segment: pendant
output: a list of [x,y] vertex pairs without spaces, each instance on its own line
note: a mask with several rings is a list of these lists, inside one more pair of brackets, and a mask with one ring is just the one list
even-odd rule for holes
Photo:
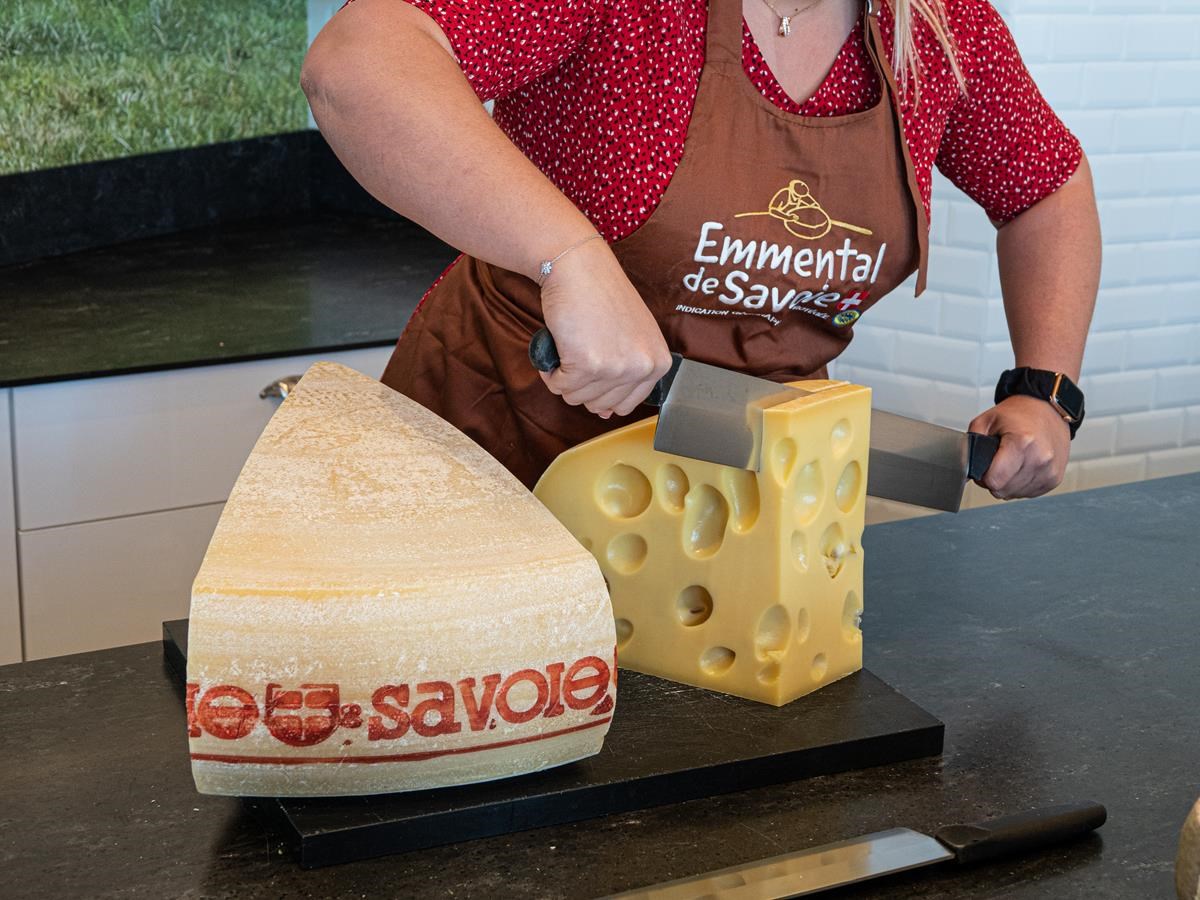
[[791,16],[782,16],[778,34],[783,37],[789,36],[791,32],[791,24],[790,26]]

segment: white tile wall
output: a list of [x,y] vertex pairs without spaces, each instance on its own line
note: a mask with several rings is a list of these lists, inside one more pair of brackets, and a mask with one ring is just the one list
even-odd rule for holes
[[[1095,178],[1105,243],[1102,286],[1083,368],[1090,418],[1075,442],[1066,488],[1081,488],[1200,470],[1200,0],[993,0],[1012,30],[1029,68],[1046,97],[1082,141]],[[935,180],[930,292],[917,302],[902,288],[857,329],[861,336],[834,367],[835,374],[872,384],[880,403],[905,414],[933,416],[964,428],[972,413],[963,388],[977,387],[979,408],[986,405],[997,374],[1012,362],[996,273],[993,229],[975,205],[939,176]],[[971,504],[988,502],[983,492],[972,492]],[[903,514],[889,507],[883,518]]]
[[[1043,93],[1084,144],[1095,177],[1105,241],[1102,285],[1084,367],[1090,417],[1075,444],[1066,487],[1084,488],[1126,480],[1200,469],[1200,0],[993,0],[1012,30],[1023,55]],[[998,372],[1012,363],[994,253],[995,232],[983,213],[941,176],[935,177],[930,289],[919,301],[911,300],[911,283],[873,311],[848,352],[833,366],[833,374],[872,385],[880,406],[961,428],[987,404]],[[342,0],[308,0],[310,39],[342,4]],[[971,503],[987,502],[986,495],[974,491]]]

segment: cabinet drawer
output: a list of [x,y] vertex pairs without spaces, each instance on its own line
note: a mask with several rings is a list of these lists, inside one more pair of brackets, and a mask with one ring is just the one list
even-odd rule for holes
[[21,563],[27,660],[159,639],[163,620],[187,616],[192,584],[224,504],[211,505],[20,533],[18,538]]
[[20,613],[16,549],[15,518],[11,471],[11,433],[9,425],[10,391],[6,389],[0,391],[0,665],[21,661]]
[[280,401],[259,398],[259,390],[280,377],[301,373],[317,360],[333,360],[378,378],[392,350],[382,347],[24,387],[13,390],[14,445],[17,471],[18,528],[28,530],[224,501],[253,445]]

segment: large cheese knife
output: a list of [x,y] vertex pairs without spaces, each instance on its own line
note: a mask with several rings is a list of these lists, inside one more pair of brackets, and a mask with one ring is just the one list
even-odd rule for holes
[[[655,450],[750,470],[760,471],[763,410],[812,392],[673,355],[673,368],[659,381],[645,402],[661,408],[654,443]],[[872,409],[867,491],[872,496],[953,512],[959,510],[967,481],[983,478],[1000,443],[994,436],[959,431]],[[533,335],[529,350],[530,360],[537,370],[550,373],[560,365],[557,349],[549,330],[543,328]]]
[[954,860],[961,864],[978,863],[1035,850],[1087,834],[1105,823],[1106,807],[1096,803],[1077,803],[1046,808],[968,825],[949,825],[938,830],[932,836],[906,828],[896,828],[805,850],[781,855],[616,895],[609,900],[774,900],[804,896],[882,876]]

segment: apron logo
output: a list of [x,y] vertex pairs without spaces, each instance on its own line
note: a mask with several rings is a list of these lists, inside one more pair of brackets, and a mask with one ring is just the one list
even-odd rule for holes
[[861,315],[859,311],[851,309],[837,314],[833,317],[832,321],[835,326],[843,327],[854,323]]
[[[697,266],[681,278],[682,288],[692,296],[675,306],[677,312],[710,317],[761,316],[773,326],[781,324],[785,315],[793,312],[821,319],[825,325],[843,327],[857,321],[879,276],[888,247],[887,242],[858,247],[853,236],[834,238],[831,246],[816,240],[835,226],[871,236],[872,231],[831,219],[812,197],[805,182],[796,180],[772,199],[770,211],[759,213],[742,213],[738,217],[766,215],[783,222],[789,234],[803,238],[794,242],[777,242],[757,236],[749,239],[726,233],[725,224],[714,219],[701,224],[692,260]],[[709,306],[704,299],[710,296],[720,305]],[[762,230],[774,231],[776,226],[766,225]]]
[[796,179],[775,193],[766,210],[736,214],[736,218],[766,215],[782,222],[789,233],[802,240],[818,240],[829,234],[832,228],[836,227],[869,236],[874,233],[869,229],[832,219],[811,194],[808,184],[802,180]]
[[856,307],[869,298],[869,291],[859,290],[841,299],[837,304],[838,313],[833,316],[831,321],[835,326],[843,327],[854,324],[861,316],[861,312]]

